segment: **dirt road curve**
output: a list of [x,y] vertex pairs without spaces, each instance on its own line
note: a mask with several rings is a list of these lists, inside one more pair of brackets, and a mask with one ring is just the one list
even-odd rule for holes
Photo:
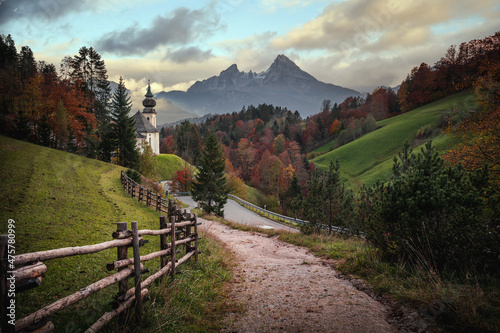
[[386,320],[387,312],[385,307],[362,292],[355,289],[346,282],[335,277],[335,271],[322,260],[309,253],[305,249],[282,242],[274,238],[231,229],[216,222],[202,220],[202,228],[218,237],[240,260],[233,285],[233,297],[245,304],[248,309],[244,315],[230,314],[226,320],[226,327],[223,332],[375,332],[397,332]]
[[[264,227],[271,228],[293,232],[298,232],[298,230],[273,221],[263,217],[252,211],[245,208],[233,200],[229,199],[224,207],[224,215],[225,219],[238,223],[258,227]],[[187,196],[181,196],[176,198],[187,204],[192,208],[197,206],[196,202],[191,197]]]

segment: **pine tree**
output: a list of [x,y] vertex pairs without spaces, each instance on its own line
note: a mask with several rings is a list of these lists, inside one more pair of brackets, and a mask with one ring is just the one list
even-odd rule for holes
[[[72,63],[73,70],[71,74],[72,79],[82,82],[83,91],[88,95],[91,102],[91,111],[97,119],[97,130],[89,129],[87,140],[89,155],[95,157],[99,157],[106,161],[110,154],[109,148],[106,141],[111,129],[108,125],[110,121],[110,107],[109,103],[111,96],[111,90],[104,61],[98,53],[92,48],[82,47],[79,51],[78,55],[74,56]],[[97,140],[93,139],[96,135]]]
[[132,104],[129,97],[122,78],[120,77],[119,85],[118,86],[113,94],[112,105],[112,118],[113,122],[112,127],[112,134],[108,138],[112,143],[116,153],[118,154],[118,164],[134,169],[138,169],[139,159],[139,154],[136,145],[135,122],[134,118],[128,115],[131,109]]
[[308,182],[307,185],[309,192],[302,202],[302,207],[304,218],[309,221],[309,224],[301,227],[302,231],[307,234],[314,232],[320,232],[321,228],[321,224],[323,224],[326,219],[325,206],[325,184],[324,175],[320,171],[316,170],[311,174],[311,178]]
[[203,210],[208,214],[213,214],[223,217],[224,213],[223,208],[227,201],[227,196],[228,192],[226,184],[226,179],[224,174],[225,168],[225,159],[219,144],[217,137],[214,132],[210,132],[206,140],[200,161],[200,166],[198,172],[192,185],[192,195],[194,200],[198,202]]

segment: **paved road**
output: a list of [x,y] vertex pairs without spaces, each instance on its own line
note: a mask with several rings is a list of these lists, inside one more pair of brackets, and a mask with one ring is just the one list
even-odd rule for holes
[[[231,221],[242,224],[264,228],[272,228],[280,230],[284,230],[293,232],[297,232],[298,230],[273,221],[263,217],[245,208],[233,200],[229,199],[228,200],[224,208],[224,215],[225,219]],[[197,205],[195,201],[189,196],[180,196],[176,198],[191,207],[189,208],[195,208]]]

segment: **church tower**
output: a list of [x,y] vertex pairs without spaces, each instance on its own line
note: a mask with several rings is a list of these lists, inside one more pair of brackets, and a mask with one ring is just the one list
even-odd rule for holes
[[156,127],[156,118],[157,114],[154,108],[156,106],[156,102],[153,98],[150,86],[150,82],[148,80],[148,87],[147,92],[143,101],[144,108],[142,112],[138,110],[136,114],[134,115],[137,145],[141,152],[144,144],[148,144],[151,148],[154,154],[159,155],[160,153],[160,148],[159,131]]
[[156,106],[156,102],[153,98],[154,96],[151,91],[150,82],[148,79],[148,87],[147,92],[145,96],[146,97],[143,101],[143,107],[144,105],[143,113],[144,115],[151,124],[156,128],[156,116],[157,114],[154,108]]

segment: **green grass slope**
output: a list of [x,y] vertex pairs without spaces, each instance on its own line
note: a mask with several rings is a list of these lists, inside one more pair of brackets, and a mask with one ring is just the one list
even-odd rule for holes
[[169,180],[175,175],[176,171],[185,167],[186,165],[193,168],[189,163],[185,162],[182,158],[172,154],[161,154],[157,156],[158,165],[159,163],[158,174],[161,180]]
[[[0,220],[0,233],[6,234],[8,218],[15,220],[16,254],[60,248],[93,244],[112,240],[111,233],[116,230],[116,222],[138,221],[140,229],[157,229],[159,225],[159,214],[129,197],[121,187],[119,176],[123,168],[110,164],[0,136]],[[201,247],[210,246],[198,263],[190,263],[185,270],[191,273],[183,278],[186,282],[179,301],[166,299],[169,310],[159,313],[150,309],[157,316],[163,317],[160,322],[176,331],[189,331],[190,326],[180,317],[169,317],[168,311],[178,311],[181,306],[186,316],[198,319],[190,323],[203,328],[204,314],[214,311],[222,286],[230,273],[227,265],[215,265],[229,255],[205,235],[206,240],[201,241]],[[106,270],[106,263],[116,260],[116,248],[93,254],[46,261],[48,271],[39,287],[16,295],[16,318],[20,318],[113,273]],[[56,331],[84,331],[105,312],[110,310],[109,304],[118,287],[114,285],[53,316]],[[141,249],[141,255],[159,250],[159,237],[146,237],[150,242]],[[158,261],[151,261],[144,264],[154,272],[159,268]],[[146,321],[139,331],[156,331]],[[149,322],[156,324],[160,319],[148,313]],[[149,289],[152,294],[158,289],[158,285]],[[146,312],[152,303],[145,303]],[[207,272],[220,266],[219,271]],[[193,281],[200,281],[200,287]],[[180,305],[175,302],[189,302]],[[155,305],[161,308],[161,302]],[[110,331],[117,329],[111,326]]]
[[[350,143],[331,151],[312,160],[319,169],[327,169],[331,160],[339,159],[343,178],[352,185],[359,185],[363,183],[370,186],[374,184],[377,180],[386,181],[390,175],[394,157],[398,154],[407,139],[411,143],[419,129],[426,125],[435,125],[443,113],[448,112],[452,105],[460,104],[471,95],[467,92],[462,92],[418,108],[407,113],[378,122],[380,128],[373,132],[369,133]],[[435,143],[439,148],[447,145],[446,137],[438,137]]]

